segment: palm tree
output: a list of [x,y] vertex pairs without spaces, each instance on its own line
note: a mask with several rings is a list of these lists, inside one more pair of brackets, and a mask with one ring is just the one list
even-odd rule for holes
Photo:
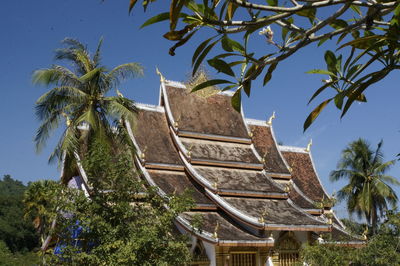
[[[33,75],[33,83],[54,86],[51,90],[41,96],[36,103],[36,114],[41,123],[35,138],[37,152],[40,152],[53,132],[59,127],[62,120],[66,120],[65,130],[53,153],[50,155],[49,162],[56,160],[63,162],[64,172],[62,179],[65,183],[68,178],[75,174],[76,161],[75,154],[81,152],[83,147],[88,144],[89,137],[95,137],[105,142],[110,143],[123,140],[126,135],[115,129],[123,129],[123,120],[133,121],[136,110],[133,101],[122,96],[117,87],[122,80],[143,75],[143,67],[137,63],[129,63],[120,65],[110,70],[101,65],[101,50],[102,40],[100,40],[93,56],[89,54],[86,46],[74,39],[66,38],[62,42],[67,47],[55,50],[55,59],[69,61],[73,67],[73,71],[61,65],[54,65],[50,68],[36,70]],[[115,89],[117,96],[109,96],[111,89]]]
[[396,185],[400,184],[395,177],[384,174],[395,162],[395,160],[383,162],[382,141],[378,144],[376,150],[372,150],[369,143],[365,140],[361,138],[350,143],[342,152],[342,156],[337,166],[338,169],[330,173],[330,177],[331,181],[337,181],[341,179],[347,179],[348,183],[337,194],[339,201],[346,200],[348,210],[350,214],[356,213],[360,219],[363,216],[372,228],[372,233],[375,232],[378,220],[378,214],[382,216],[384,212],[388,209],[388,204],[393,208],[396,204],[398,199],[396,194],[389,184]]

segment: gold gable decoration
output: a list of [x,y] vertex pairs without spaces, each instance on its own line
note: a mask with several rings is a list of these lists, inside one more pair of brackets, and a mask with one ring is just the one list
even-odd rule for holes
[[[204,68],[202,68],[197,71],[197,73],[186,82],[185,81],[186,88],[190,91],[196,86],[200,84],[209,80],[210,80],[210,76]],[[194,94],[201,97],[206,98],[210,97],[220,92],[220,90],[215,86],[210,86],[203,89],[196,91]]]

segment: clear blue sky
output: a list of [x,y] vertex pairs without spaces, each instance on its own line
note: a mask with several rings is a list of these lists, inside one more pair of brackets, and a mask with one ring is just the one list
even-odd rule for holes
[[[157,6],[151,7],[147,14],[143,14],[140,5],[136,7],[132,15],[128,16],[127,7],[129,0],[108,0],[104,2],[97,0],[52,0],[30,1],[3,0],[0,11],[1,38],[0,45],[0,90],[2,102],[0,106],[1,135],[0,142],[0,175],[9,174],[14,178],[27,182],[45,178],[58,179],[59,173],[56,165],[47,165],[47,159],[58,136],[48,143],[48,148],[39,155],[35,153],[33,139],[38,123],[34,115],[34,104],[36,99],[48,89],[41,87],[34,87],[31,83],[31,74],[35,69],[49,67],[53,62],[53,49],[60,47],[60,40],[66,37],[74,37],[87,44],[93,50],[101,36],[104,36],[103,57],[104,64],[110,67],[127,62],[141,62],[145,68],[145,77],[121,84],[121,90],[124,95],[139,102],[156,104],[158,100],[159,80],[155,72],[156,65],[169,80],[185,81],[191,69],[190,62],[193,51],[202,40],[201,35],[183,47],[178,49],[175,57],[168,56],[168,49],[173,44],[161,37],[168,29],[166,23],[139,30],[139,26],[152,14],[158,13]],[[246,118],[267,119],[274,110],[278,116],[274,121],[274,127],[277,138],[286,145],[306,146],[311,137],[313,141],[312,153],[320,176],[328,191],[338,190],[342,184],[329,182],[328,175],[335,167],[341,151],[349,142],[359,137],[367,138],[374,146],[383,138],[386,158],[391,159],[400,152],[399,89],[399,76],[393,75],[367,91],[368,104],[355,104],[343,120],[339,120],[339,112],[331,106],[321,115],[313,126],[303,135],[302,128],[304,120],[317,102],[310,106],[305,105],[313,91],[321,85],[322,76],[305,74],[307,70],[324,67],[322,61],[324,49],[313,46],[307,48],[280,65],[267,87],[262,87],[259,82],[254,83],[251,99],[244,98],[244,107]],[[254,35],[252,40],[257,51],[267,53],[270,48],[260,36]],[[389,173],[400,178],[399,164]]]

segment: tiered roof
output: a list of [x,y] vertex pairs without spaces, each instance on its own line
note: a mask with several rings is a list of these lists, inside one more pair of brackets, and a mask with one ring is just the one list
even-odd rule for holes
[[[160,93],[160,106],[154,106],[138,104],[139,112],[134,130],[129,128],[131,137],[137,148],[137,163],[145,178],[150,184],[158,187],[161,195],[183,193],[185,189],[190,189],[196,206],[190,211],[182,214],[177,219],[178,227],[216,245],[273,245],[273,241],[266,232],[285,230],[295,231],[324,232],[329,233],[337,227],[342,228],[341,224],[333,225],[322,214],[323,210],[315,208],[315,203],[327,195],[318,179],[309,153],[295,151],[277,145],[271,124],[256,120],[246,119],[231,107],[231,93],[211,91],[206,97],[191,92],[181,83],[166,81],[162,79]],[[202,218],[202,228],[194,228],[191,223],[199,214]],[[316,189],[309,189],[314,185]]]

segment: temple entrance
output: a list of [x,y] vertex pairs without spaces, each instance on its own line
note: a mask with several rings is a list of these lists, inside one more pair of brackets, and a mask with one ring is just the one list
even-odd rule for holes
[[192,261],[190,265],[193,266],[201,266],[210,265],[210,262],[207,255],[203,244],[201,240],[198,240],[192,254]]
[[298,260],[299,258],[299,251],[301,244],[296,238],[293,232],[289,231],[290,232],[284,232],[280,237],[277,243],[278,261],[280,266],[294,266]]
[[257,264],[257,252],[231,252],[230,257],[231,255],[230,266],[256,266]]

